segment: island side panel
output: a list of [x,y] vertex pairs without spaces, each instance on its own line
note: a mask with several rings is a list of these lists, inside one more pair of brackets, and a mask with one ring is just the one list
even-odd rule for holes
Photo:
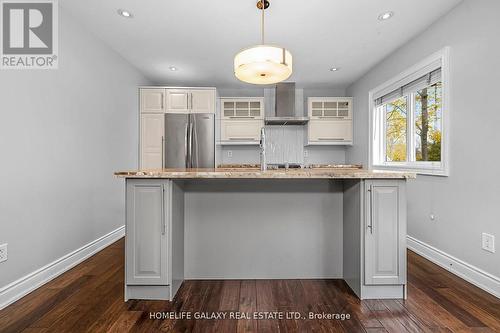
[[363,180],[346,180],[344,183],[343,208],[343,277],[346,282],[358,297],[361,297],[361,285],[362,281],[361,274],[362,256],[361,252],[362,246],[361,244],[362,240],[363,219],[362,210],[363,205],[362,201],[363,197]]
[[171,234],[170,232],[171,240],[171,274],[172,286],[171,299],[173,299],[184,280],[184,200],[184,181],[171,181],[171,195],[172,199],[171,204]]

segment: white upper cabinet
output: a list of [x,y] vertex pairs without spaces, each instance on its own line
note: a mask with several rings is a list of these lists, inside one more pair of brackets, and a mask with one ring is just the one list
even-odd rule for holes
[[261,129],[264,125],[264,99],[260,97],[243,97],[241,98],[221,98],[220,108],[221,106],[221,127],[220,144],[225,145],[252,145],[259,144],[260,140],[260,133]]
[[260,143],[260,131],[263,126],[262,121],[258,120],[223,120],[221,123],[221,141],[227,141],[226,144],[247,143]]
[[166,111],[168,113],[215,113],[215,89],[167,89],[167,93],[166,102],[167,106]]
[[327,119],[323,120],[310,120],[309,125],[309,142],[322,142],[331,143],[338,142],[339,144],[343,144],[347,142],[352,142],[352,122],[348,120],[330,120]]
[[169,89],[167,92],[167,96],[166,98],[167,102],[167,106],[166,113],[189,113],[190,107],[190,94],[189,90]]
[[221,106],[222,110],[221,114],[222,118],[227,119],[264,119],[264,98],[221,98]]
[[352,119],[352,97],[312,97],[308,99],[308,113],[310,119]]
[[215,113],[215,90],[190,90],[190,109],[192,113]]
[[308,99],[308,113],[310,120],[308,124],[308,145],[351,145],[353,140],[353,131],[352,108],[353,99],[350,97],[312,97]]
[[165,89],[156,88],[146,89],[140,89],[140,109],[141,113],[165,113]]

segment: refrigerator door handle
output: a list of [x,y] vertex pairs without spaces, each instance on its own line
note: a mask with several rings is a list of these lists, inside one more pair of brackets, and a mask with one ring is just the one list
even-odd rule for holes
[[194,147],[193,146],[193,125],[192,121],[190,121],[189,126],[190,127],[189,131],[189,166],[190,168],[193,167],[193,157],[192,155]]
[[188,158],[189,154],[188,149],[189,149],[188,142],[189,133],[188,135],[189,125],[189,121],[185,126],[185,138],[184,142],[185,150],[184,148],[185,158],[185,167],[187,168],[189,167],[188,162],[189,162]]
[[162,153],[161,151],[162,164],[162,168],[165,168],[165,138],[163,135],[161,138],[161,147]]

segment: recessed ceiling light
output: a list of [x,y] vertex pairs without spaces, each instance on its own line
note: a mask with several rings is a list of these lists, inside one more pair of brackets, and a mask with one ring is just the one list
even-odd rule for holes
[[380,21],[384,21],[389,19],[393,17],[394,16],[394,12],[390,11],[383,13],[378,16],[378,18]]
[[331,72],[335,72],[339,70],[341,68],[333,67],[329,69]]
[[120,16],[127,18],[132,18],[133,16],[129,11],[121,9],[118,9],[117,11]]
[[174,66],[170,66],[169,69],[172,71],[178,71],[178,68]]

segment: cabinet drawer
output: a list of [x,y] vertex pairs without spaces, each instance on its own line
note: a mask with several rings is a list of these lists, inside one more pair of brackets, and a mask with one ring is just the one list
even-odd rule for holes
[[262,120],[246,119],[248,120],[221,120],[221,141],[234,142],[260,142],[260,131],[264,124]]
[[321,120],[310,120],[308,125],[309,139],[310,142],[352,142],[352,121],[348,120],[329,120],[323,119]]

